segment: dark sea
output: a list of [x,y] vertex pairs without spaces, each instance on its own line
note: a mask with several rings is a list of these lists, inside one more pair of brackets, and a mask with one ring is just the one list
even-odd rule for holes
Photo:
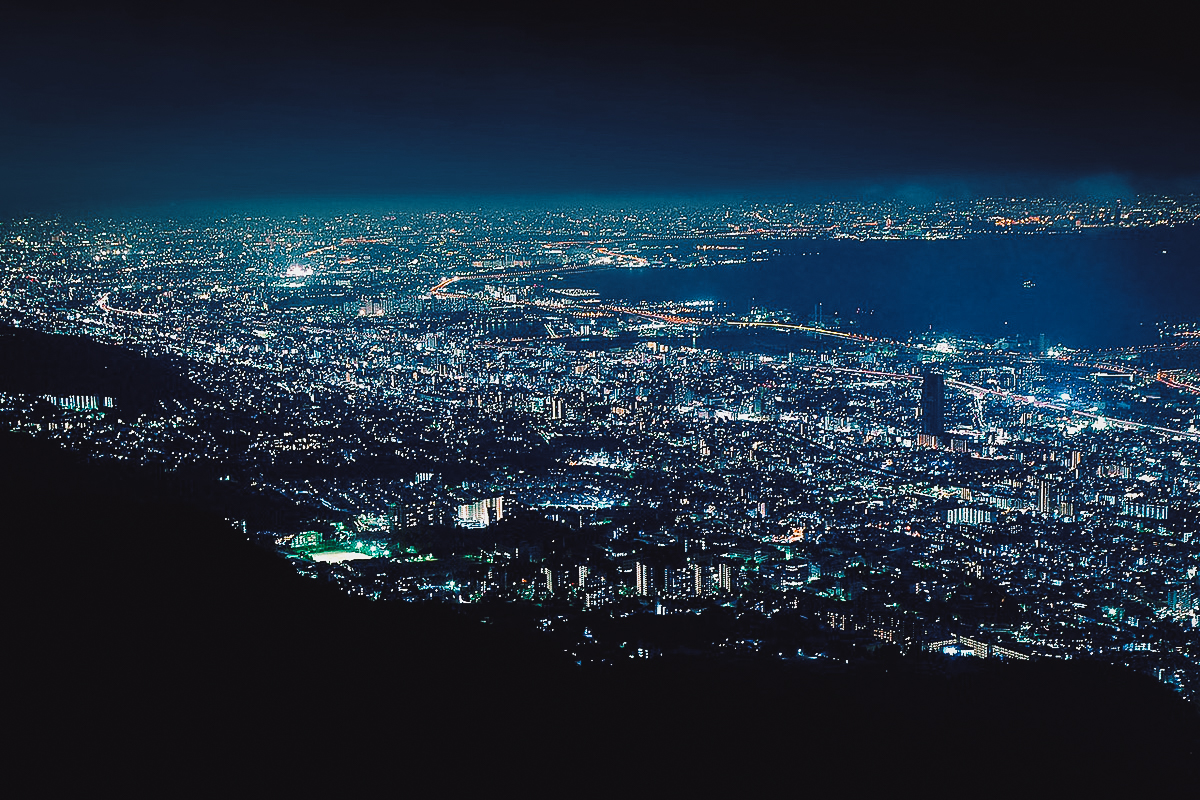
[[[1157,339],[1157,322],[1200,318],[1200,225],[1134,230],[1108,230],[1066,234],[1011,234],[942,241],[906,240],[871,241],[837,240],[714,240],[709,244],[744,244],[743,251],[720,251],[723,256],[741,258],[756,250],[768,251],[765,261],[691,268],[618,269],[569,275],[554,285],[596,289],[605,300],[708,300],[726,304],[729,311],[743,313],[753,306],[790,311],[799,321],[811,318],[818,303],[826,321],[839,317],[855,331],[897,337],[927,331],[1031,340],[1044,333],[1050,343],[1086,348],[1134,345]],[[671,243],[682,262],[704,240],[642,243],[642,253],[648,256]]]

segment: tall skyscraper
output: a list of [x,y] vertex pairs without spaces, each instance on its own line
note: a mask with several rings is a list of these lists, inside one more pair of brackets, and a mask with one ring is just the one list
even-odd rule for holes
[[723,561],[717,565],[716,576],[716,582],[720,592],[728,594],[734,591],[736,578],[733,564]]
[[944,386],[944,374],[927,370],[923,375],[921,394],[921,433],[942,437],[945,433],[944,411],[945,407]]
[[648,564],[642,561],[635,562],[635,569],[636,591],[638,596],[646,597],[651,596],[655,593],[655,584],[652,567]]
[[1054,497],[1053,486],[1050,481],[1043,479],[1038,479],[1037,483],[1038,495],[1038,513],[1046,515],[1051,514]]

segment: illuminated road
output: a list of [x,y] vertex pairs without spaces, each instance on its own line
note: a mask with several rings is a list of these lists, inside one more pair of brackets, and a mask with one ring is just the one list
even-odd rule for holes
[[679,316],[668,314],[663,314],[625,307],[615,306],[597,306],[598,309],[612,313],[631,315],[677,325],[704,326],[719,325],[719,322]]
[[1173,388],[1193,393],[1200,394],[1200,386],[1173,378],[1171,373],[1180,372],[1179,370],[1163,370],[1153,371],[1127,365],[1110,363],[1104,361],[1092,362],[1080,360],[1071,363],[1075,366],[1093,369],[1098,371],[1107,370],[1111,373],[1141,378],[1148,383],[1153,382],[1160,382]]
[[1179,373],[1184,373],[1184,370],[1163,370],[1158,372],[1156,378],[1161,382],[1173,388],[1200,394],[1200,379],[1196,383],[1192,383],[1177,380],[1173,375]]
[[97,306],[103,311],[115,314],[141,317],[152,318],[156,318],[160,315],[154,313],[137,311],[115,308],[108,305],[108,295],[104,293],[97,301]]
[[1014,394],[956,380],[947,379],[945,383],[977,394],[988,394],[1005,398],[1015,402],[1039,408],[1048,409],[1075,416],[1084,417],[1094,421],[1103,420],[1105,424],[1109,424],[1132,429],[1141,429],[1172,436],[1180,436],[1200,440],[1200,433],[1196,433],[1136,422],[1080,410],[1072,409],[1060,404],[1047,401],[1040,401],[1031,396]]
[[762,327],[798,331],[866,343],[878,343],[882,342],[904,347],[903,343],[857,334],[849,333],[805,325],[786,323],[730,321],[726,324],[738,327]]
[[617,268],[619,265],[578,264],[580,265],[565,265],[532,270],[474,273],[455,275],[444,279],[429,290],[430,294],[436,296],[442,296],[445,288],[457,282],[467,280],[488,280],[519,277],[527,277],[543,275],[553,275],[565,272],[570,272],[574,273]]
[[[1200,433],[1185,431],[1112,417],[1091,412],[1073,409],[1061,404],[1047,401],[1040,401],[1032,396],[1017,394],[952,379],[946,379],[945,385],[967,391],[978,396],[989,395],[1002,398],[1016,403],[1086,418],[1094,422],[1103,419],[1104,423],[1130,429],[1143,429],[1166,435],[1200,440]],[[813,371],[828,371],[915,382],[921,380],[921,375],[893,373],[838,367],[819,367]]]

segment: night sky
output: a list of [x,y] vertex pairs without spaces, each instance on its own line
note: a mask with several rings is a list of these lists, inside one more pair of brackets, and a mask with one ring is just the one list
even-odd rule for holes
[[809,8],[770,12],[753,3],[726,4],[719,12],[682,3],[504,5],[482,14],[451,4],[384,12],[352,2],[290,8],[207,2],[184,8],[59,6],[8,15],[0,58],[0,214],[11,215],[212,200],[319,197],[433,198],[728,193],[949,193],[1195,191],[1200,184],[1199,111],[1190,27],[1181,16],[1051,12],[1028,5],[996,6],[981,20],[966,8],[938,17],[906,7],[879,14],[857,4],[842,12]]

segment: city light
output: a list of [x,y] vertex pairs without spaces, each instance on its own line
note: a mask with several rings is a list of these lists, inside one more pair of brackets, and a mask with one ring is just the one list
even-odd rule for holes
[[[1196,549],[1200,544],[1199,338],[1191,321],[1155,322],[1139,342],[1096,341],[1028,323],[1028,308],[977,309],[974,329],[934,326],[945,301],[915,292],[893,299],[853,270],[860,243],[917,237],[985,252],[992,236],[1040,236],[1110,219],[1101,208],[1077,201],[1010,199],[945,202],[926,209],[892,204],[748,204],[642,208],[276,216],[196,223],[186,238],[164,222],[31,220],[0,240],[12,273],[0,286],[3,335],[39,356],[25,365],[18,347],[5,356],[29,374],[60,361],[67,337],[106,346],[107,371],[81,369],[78,384],[0,393],[0,418],[9,431],[57,443],[97,462],[135,465],[206,497],[205,475],[219,475],[221,490],[277,510],[246,521],[246,536],[281,554],[301,573],[377,601],[534,607],[577,664],[671,654],[671,641],[632,643],[589,620],[646,616],[707,620],[733,610],[731,627],[699,625],[695,650],[758,658],[788,631],[772,657],[844,664],[886,646],[906,656],[1015,660],[1090,658],[1133,667],[1194,698],[1200,681],[1185,642],[1197,629]],[[1144,224],[1200,217],[1195,201],[1147,198]],[[1049,289],[1005,267],[1014,305]],[[755,281],[795,291],[769,303]],[[164,375],[142,388],[128,375]],[[906,313],[921,321],[910,329],[893,320]]]

